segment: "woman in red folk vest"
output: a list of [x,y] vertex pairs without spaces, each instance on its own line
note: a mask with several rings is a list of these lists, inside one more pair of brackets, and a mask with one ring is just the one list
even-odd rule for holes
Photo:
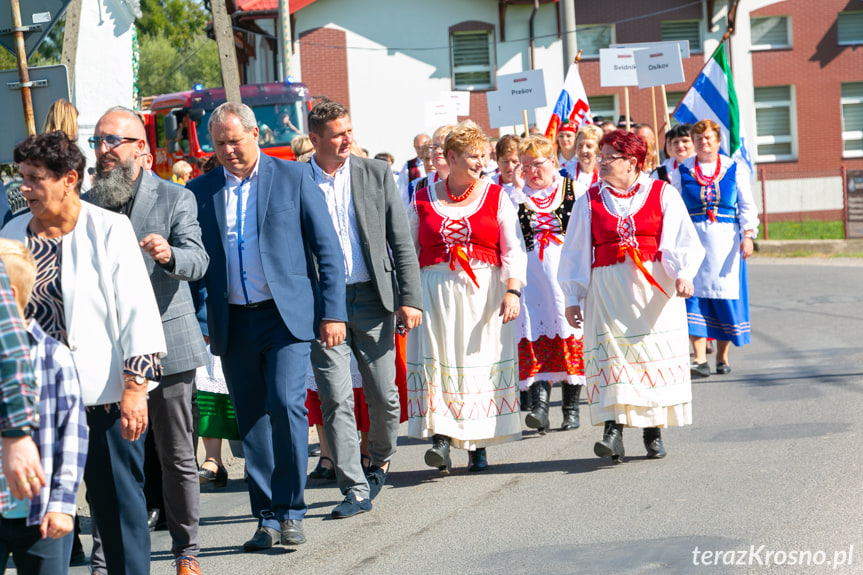
[[679,193],[666,183],[642,174],[646,152],[645,142],[633,133],[617,130],[604,135],[600,143],[599,173],[601,181],[575,202],[564,244],[558,278],[567,297],[566,318],[573,327],[584,325],[584,358],[587,393],[593,425],[605,425],[603,437],[594,447],[595,455],[621,461],[624,455],[622,427],[644,428],[643,437],[648,459],[666,456],[659,429],[691,424],[691,384],[685,299],[693,294],[693,279],[705,254]]
[[527,427],[535,429],[544,435],[549,428],[549,399],[553,382],[560,382],[562,387],[563,430],[577,429],[580,425],[578,402],[584,379],[581,329],[573,329],[564,317],[565,299],[557,280],[563,241],[574,203],[589,188],[573,179],[559,175],[555,163],[554,147],[549,140],[541,136],[532,136],[522,141],[519,147],[520,166],[516,170],[511,197],[516,205],[528,255],[527,284],[523,289],[522,310],[519,319],[519,382],[521,390],[530,392],[531,408],[525,420]]
[[470,451],[469,472],[487,469],[486,446],[521,439],[518,393],[517,345],[514,320],[520,312],[520,287],[525,283],[526,267],[525,249],[514,206],[501,187],[482,177],[482,162],[488,140],[472,121],[460,123],[446,138],[443,151],[450,169],[447,178],[415,192],[409,214],[420,261],[423,293],[423,325],[409,333],[407,347],[407,371],[409,436],[433,439],[433,446],[425,453],[425,463],[447,474],[451,466],[450,446]]

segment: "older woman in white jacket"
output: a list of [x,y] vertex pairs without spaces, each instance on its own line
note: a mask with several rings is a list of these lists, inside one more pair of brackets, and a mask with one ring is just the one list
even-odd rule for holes
[[[30,137],[15,148],[14,157],[23,180],[21,189],[31,211],[9,221],[0,235],[22,241],[32,250],[37,263],[37,276],[27,316],[36,319],[47,333],[70,347],[79,372],[90,435],[85,473],[89,502],[103,540],[109,571],[126,569],[126,573],[148,573],[149,551],[142,543],[149,540],[143,485],[144,436],[148,421],[147,390],[156,386],[161,372],[160,359],[167,352],[159,311],[134,232],[127,218],[81,202],[79,194],[85,159],[76,145],[59,132]],[[142,566],[129,572],[129,558],[147,553]]]

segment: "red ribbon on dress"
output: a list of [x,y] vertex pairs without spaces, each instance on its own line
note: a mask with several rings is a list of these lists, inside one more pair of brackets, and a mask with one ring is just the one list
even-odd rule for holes
[[478,288],[480,287],[474,272],[469,262],[469,258],[464,248],[461,244],[455,244],[450,247],[450,252],[451,256],[450,261],[450,269],[454,271],[456,260]]
[[624,255],[628,253],[637,267],[645,277],[648,283],[660,290],[666,297],[670,298],[670,297],[659,283],[655,279],[645,267],[641,259],[640,251],[630,246],[625,246],[621,244],[618,251],[618,260],[623,262]]
[[537,234],[536,239],[539,244],[539,259],[544,260],[544,249],[552,242],[558,245],[562,245],[563,241],[557,237],[555,233],[551,231],[542,231]]

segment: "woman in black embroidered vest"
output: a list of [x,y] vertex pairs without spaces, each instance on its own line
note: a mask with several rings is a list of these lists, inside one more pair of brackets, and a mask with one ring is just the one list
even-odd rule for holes
[[584,194],[587,188],[572,179],[560,176],[557,171],[553,143],[541,136],[533,136],[521,141],[519,148],[520,167],[516,171],[511,197],[516,205],[528,255],[527,282],[523,290],[519,323],[519,384],[522,391],[529,390],[531,409],[524,420],[527,426],[544,434],[550,428],[548,406],[553,382],[562,382],[563,416],[562,430],[579,428],[578,400],[584,381],[584,368],[582,352],[582,331],[569,326],[564,316],[565,299],[557,281],[561,247],[575,199]]

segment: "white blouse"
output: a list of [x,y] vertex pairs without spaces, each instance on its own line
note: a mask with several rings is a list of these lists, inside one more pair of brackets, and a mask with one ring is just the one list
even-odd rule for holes
[[[527,255],[517,211],[508,194],[504,191],[500,194],[497,215],[499,235],[499,245],[501,257],[501,280],[505,282],[509,279],[518,279],[522,285],[526,284]],[[438,197],[438,189],[444,187],[440,185],[430,187],[430,195],[434,209],[440,214],[451,219],[460,219],[473,215],[483,203],[488,192],[490,182],[484,179],[478,184],[483,186],[481,193],[476,195],[474,201],[467,204],[458,206],[444,205]],[[414,200],[409,207],[408,214],[412,235],[418,254],[420,249],[419,240],[419,218]],[[482,264],[475,260],[471,264],[477,266]]]
[[[705,253],[679,192],[666,184],[661,196],[663,218],[659,249],[662,254],[661,263],[667,275],[673,279],[685,279],[691,281],[695,277]],[[593,252],[589,195],[585,194],[576,200],[569,222],[562,249],[558,280],[565,295],[567,306],[581,305],[587,294],[592,270]],[[629,192],[636,186],[641,186],[634,196],[626,198],[617,197],[608,191],[611,186],[602,182],[601,193],[606,205],[612,213],[624,218],[636,212],[645,204],[652,181],[646,174],[640,174],[633,186],[621,193]]]

